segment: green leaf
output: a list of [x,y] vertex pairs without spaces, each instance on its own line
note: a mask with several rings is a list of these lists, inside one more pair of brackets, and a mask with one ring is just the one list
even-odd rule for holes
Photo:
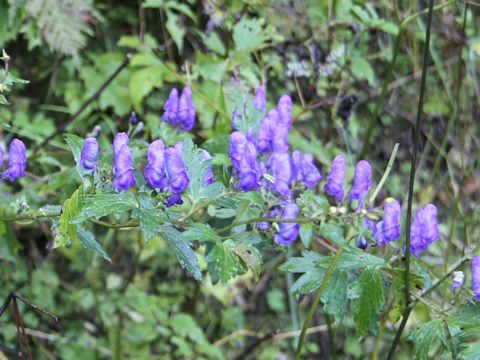
[[147,242],[152,238],[158,235],[159,227],[167,222],[167,217],[163,211],[156,209],[140,208],[137,215],[139,221],[140,227],[144,234],[144,241]]
[[305,248],[309,248],[313,235],[313,224],[311,223],[304,223],[300,225],[300,238]]
[[190,227],[183,233],[183,237],[188,240],[196,240],[200,242],[207,242],[220,243],[221,241],[219,235],[208,225],[199,223],[195,223]]
[[225,242],[216,244],[212,248],[208,253],[205,259],[208,265],[208,269],[212,276],[212,282],[215,282],[215,279],[218,278],[223,282],[221,283],[226,283],[237,275],[240,265],[238,257],[232,248],[232,242],[227,241]]
[[233,40],[235,44],[235,50],[239,52],[251,52],[258,49],[267,42],[270,38],[269,34],[263,29],[259,20],[255,19],[242,18],[235,26],[233,30]]
[[179,52],[182,54],[184,37],[186,33],[186,29],[179,20],[179,15],[178,15],[171,11],[167,10],[166,13],[167,17],[166,28],[176,45]]
[[131,99],[134,106],[137,111],[141,111],[141,103],[144,98],[155,88],[160,88],[163,84],[162,75],[163,77],[163,70],[160,68],[156,68],[148,67],[136,71],[131,75],[129,83],[129,87]]
[[351,70],[354,75],[359,78],[367,80],[370,85],[375,85],[375,72],[369,62],[363,58],[359,57],[355,57],[350,59],[351,64],[350,65]]
[[324,222],[320,225],[319,231],[319,235],[323,237],[329,241],[333,242],[339,245],[341,245],[345,244],[344,236],[343,231],[343,227],[340,226],[332,223]]
[[55,235],[54,240],[54,247],[66,246],[69,242],[73,242],[77,240],[77,226],[71,223],[72,220],[75,219],[80,212],[81,206],[79,199],[80,193],[80,189],[77,189],[72,195],[69,199],[65,200],[63,204],[61,213]]
[[440,339],[444,343],[446,343],[446,339],[445,332],[443,328],[441,319],[436,319],[423,324],[408,337],[414,341],[414,346],[415,348],[413,358],[415,360],[427,360],[431,358],[428,354],[430,348],[434,341]]
[[243,237],[234,239],[227,240],[231,243],[232,249],[239,258],[243,261],[247,268],[252,271],[257,280],[262,266],[263,260],[260,250],[253,244],[257,242],[255,238],[249,238],[247,234]]
[[192,203],[197,203],[201,200],[209,197],[211,193],[208,189],[213,186],[216,187],[219,185],[211,184],[205,188],[203,184],[206,173],[211,162],[211,160],[203,160],[200,150],[194,145],[192,140],[188,137],[185,137],[183,149],[183,159],[190,181],[185,193],[187,197],[191,198]]
[[80,225],[77,225],[77,236],[81,243],[85,248],[90,249],[96,252],[100,255],[106,260],[110,262],[111,262],[111,260],[105,251],[102,247],[96,240],[94,234],[93,234],[89,231],[82,229]]
[[309,294],[319,288],[321,284],[326,271],[325,269],[316,268],[307,272],[300,277],[292,286],[289,291],[293,293],[296,296]]
[[380,273],[377,269],[369,267],[364,271],[355,283],[353,291],[356,297],[353,302],[354,314],[354,319],[356,326],[358,335],[363,336],[367,331],[381,309],[384,302],[384,295],[382,285],[382,279]]
[[201,281],[202,275],[198,260],[195,253],[191,248],[188,241],[183,238],[182,234],[177,230],[171,226],[167,225],[164,225],[159,228],[159,232],[168,244],[174,253],[182,268],[186,269],[197,281]]
[[82,177],[82,171],[80,165],[81,153],[83,145],[84,140],[80,137],[76,135],[70,134],[65,134],[64,137],[72,152],[76,165],[77,170]]
[[8,105],[9,103],[5,96],[1,94],[0,95],[0,105]]
[[84,207],[82,212],[74,219],[73,223],[80,223],[91,217],[98,218],[113,214],[111,213],[118,214],[132,209],[138,207],[137,200],[133,194],[126,192],[125,193],[111,194],[102,194],[88,195],[83,197],[82,200]]
[[344,317],[347,312],[348,306],[347,288],[349,284],[348,279],[348,271],[335,271],[332,276],[328,282],[322,295],[321,300],[324,304],[323,308],[325,312],[334,316],[336,322],[340,323]]

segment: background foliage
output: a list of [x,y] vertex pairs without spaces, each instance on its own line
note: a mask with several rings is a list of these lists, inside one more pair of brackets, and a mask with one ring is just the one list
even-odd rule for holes
[[[294,127],[289,139],[292,147],[313,154],[325,175],[333,156],[343,152],[351,164],[362,157],[373,163],[376,181],[382,176],[395,142],[400,144],[395,165],[379,197],[391,196],[405,202],[413,139],[411,129],[415,119],[425,28],[426,1],[401,2],[340,0],[324,1],[120,1],[0,0],[0,47],[6,50],[2,58],[7,66],[0,74],[0,111],[0,129],[3,148],[14,135],[24,139],[29,150],[28,176],[15,184],[0,183],[0,215],[59,213],[62,203],[65,219],[53,224],[43,219],[0,223],[0,297],[5,298],[12,291],[59,316],[60,323],[19,304],[35,358],[90,359],[119,358],[239,358],[284,359],[293,357],[299,328],[333,256],[329,251],[348,236],[329,224],[312,229],[310,224],[301,225],[301,239],[287,251],[255,238],[223,241],[205,225],[192,226],[182,235],[172,226],[163,226],[158,237],[148,221],[160,215],[145,196],[136,210],[141,229],[118,229],[97,224],[81,229],[68,220],[107,214],[115,224],[129,218],[111,215],[113,208],[131,210],[138,205],[127,194],[122,198],[96,197],[81,210],[77,203],[81,181],[72,154],[78,158],[82,137],[101,126],[100,147],[108,150],[115,132],[127,130],[131,110],[145,123],[143,136],[136,136],[131,143],[135,160],[142,161],[148,139],[162,138],[170,146],[184,137],[159,119],[170,89],[191,84],[199,121],[190,137],[214,154],[213,164],[218,180],[229,180],[226,136],[231,132],[231,114],[240,95],[266,83],[269,108],[285,92],[294,98]],[[479,69],[480,40],[477,4],[448,1],[435,3],[425,105],[421,120],[421,154],[414,191],[416,204],[437,203],[440,209],[441,237],[422,259],[413,261],[412,283],[420,290],[428,288],[475,249],[479,233]],[[305,346],[305,358],[383,358],[393,339],[404,304],[401,259],[402,242],[397,248],[375,249],[366,254],[351,246],[342,258],[324,292]],[[479,358],[480,308],[470,302],[470,269],[465,261],[466,287],[452,296],[448,279],[415,306],[397,352],[397,359]],[[258,198],[246,193],[242,198],[225,198],[216,217],[226,219],[258,216],[264,210]],[[19,347],[13,314],[9,310],[0,319],[0,357],[15,357]],[[219,194],[193,185],[188,189],[193,206]],[[100,160],[102,171],[109,172],[112,155],[104,150]],[[122,63],[125,67],[97,97],[99,88]],[[193,150],[189,173],[203,177]],[[301,201],[322,207],[322,200],[308,192]],[[72,122],[67,121],[92,95],[95,99]],[[210,250],[195,245],[192,250],[188,242],[202,238]],[[53,139],[44,147],[43,141],[54,134]]]

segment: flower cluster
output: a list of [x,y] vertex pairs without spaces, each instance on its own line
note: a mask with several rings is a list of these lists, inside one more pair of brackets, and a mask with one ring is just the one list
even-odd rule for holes
[[[182,203],[181,196],[189,184],[190,180],[183,159],[183,142],[178,142],[175,146],[166,148],[162,140],[155,140],[149,145],[147,153],[147,162],[144,173],[147,184],[152,188],[160,192],[167,190],[173,195],[167,200],[167,206],[171,206]],[[113,169],[114,180],[112,184],[118,192],[127,190],[136,184],[134,173],[132,154],[129,147],[129,139],[128,134],[122,132],[115,135],[113,143],[114,164]],[[96,138],[86,138],[83,143],[80,161],[80,166],[84,172],[92,174],[97,167],[99,147]],[[212,166],[210,163],[204,178],[204,187],[214,182],[214,176]],[[204,149],[199,149],[202,155],[203,162],[211,159],[211,155]]]
[[164,112],[162,120],[167,122],[173,126],[177,126],[186,131],[192,130],[195,124],[196,112],[192,99],[192,92],[190,87],[186,86],[179,97],[177,88],[172,89],[167,100],[163,106]]
[[[14,138],[11,142],[9,147],[8,156],[8,164],[7,168],[2,175],[2,178],[8,179],[8,181],[12,182],[19,178],[24,177],[27,163],[26,154],[26,148],[24,144],[20,139]],[[2,168],[4,161],[4,152],[0,147],[0,168]]]

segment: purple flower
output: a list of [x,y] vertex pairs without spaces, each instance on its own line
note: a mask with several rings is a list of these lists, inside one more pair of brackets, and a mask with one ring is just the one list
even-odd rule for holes
[[459,287],[463,286],[464,282],[464,275],[463,271],[454,271],[453,274],[453,280],[451,284],[451,289],[454,294],[456,290]]
[[288,131],[292,126],[292,101],[291,97],[287,95],[282,95],[278,101],[277,106],[277,111],[278,109],[280,123],[286,126]]
[[276,153],[275,152],[269,157],[267,165],[271,173],[274,178],[274,187],[277,192],[281,195],[285,197],[290,196],[290,183],[292,179],[292,174],[291,161],[288,152]]
[[138,119],[136,113],[132,111],[131,114],[129,121],[131,125],[136,125],[138,123]]
[[26,155],[26,148],[24,144],[21,140],[14,138],[11,142],[9,148],[8,167],[4,173],[3,177],[7,177],[10,182],[13,182],[15,179],[20,178],[25,176],[25,171],[27,162]]
[[254,101],[254,105],[256,109],[263,110],[266,108],[266,96],[265,87],[261,85],[256,88]]
[[271,123],[271,132],[272,152],[288,152],[289,148],[288,140],[289,130],[288,126],[283,123]]
[[179,100],[178,91],[176,88],[173,88],[170,93],[168,99],[165,103],[163,107],[164,111],[164,113],[162,117],[162,120],[169,122],[172,126],[176,126],[177,125],[179,121],[178,116]]
[[[208,166],[208,168],[204,178],[204,182],[203,184],[205,187],[213,183],[214,182],[214,178],[213,167],[211,163]],[[199,149],[202,153],[202,160],[204,161],[211,160],[212,158],[209,152],[203,149]]]
[[480,301],[480,256],[474,256],[472,259],[472,289],[475,295],[474,300],[479,301]]
[[[265,218],[274,218],[278,215],[280,214],[280,207],[276,206],[270,210],[266,212],[263,216]],[[271,223],[269,222],[258,222],[257,221],[256,226],[259,231],[265,232],[271,227]]]
[[186,86],[183,90],[179,100],[178,111],[178,118],[181,128],[186,131],[189,131],[193,129],[195,123],[196,111],[191,99],[192,93],[190,87]]
[[182,194],[184,190],[188,187],[190,180],[187,173],[186,168],[184,164],[182,155],[183,149],[183,143],[179,141],[174,147],[170,147],[166,149],[165,154],[165,159],[169,182],[168,183],[169,189],[172,194],[177,195]]
[[[369,218],[365,218],[363,222],[364,227],[369,231],[371,232],[374,237],[375,235],[377,230],[376,229],[376,225],[375,221]],[[365,236],[361,236],[357,243],[357,247],[358,247],[363,250],[365,250],[368,246],[368,242]]]
[[344,194],[343,184],[346,172],[346,162],[345,158],[341,155],[337,155],[334,159],[331,166],[331,172],[327,176],[327,184],[324,186],[328,194],[336,198],[339,203],[343,200]]
[[400,234],[400,221],[401,207],[399,202],[394,200],[387,200],[384,205],[384,216],[383,220],[379,222],[376,226],[376,231],[375,238],[378,245],[386,245],[390,242],[399,238]]
[[1,169],[4,163],[4,152],[1,146],[0,149],[0,169]]
[[358,162],[355,168],[354,178],[352,187],[350,191],[350,203],[357,199],[358,203],[357,209],[363,206],[365,196],[366,196],[372,183],[371,177],[372,169],[371,165],[365,160],[360,160],[362,161]]
[[312,188],[322,179],[322,175],[316,167],[313,162],[314,160],[312,155],[308,154],[302,154],[300,151],[296,150],[292,154],[292,176],[293,180],[302,181],[308,188]]
[[359,238],[357,242],[357,247],[363,250],[365,250],[368,246],[368,242],[364,236],[363,236]]
[[259,152],[263,153],[267,153],[271,151],[272,145],[272,141],[273,129],[278,122],[278,113],[276,109],[271,109],[273,110],[268,111],[267,115],[262,119],[258,133],[258,142],[257,147]]
[[134,171],[132,155],[130,150],[128,146],[129,142],[128,135],[123,132],[117,134],[114,139],[113,143],[114,161],[114,169],[113,167],[114,178],[113,187],[118,191],[122,191],[126,190],[135,185]]
[[150,144],[148,149],[147,156],[147,164],[145,170],[145,177],[148,184],[153,188],[162,191],[167,187],[167,180],[165,172],[165,146],[162,140],[156,140]]
[[[280,222],[279,225],[279,232],[275,235],[274,240],[277,244],[282,245],[291,245],[295,241],[298,236],[300,227],[298,223],[288,222]],[[284,206],[282,214],[282,219],[297,219],[300,210],[298,206],[294,203],[289,203]]]
[[230,134],[230,146],[229,155],[236,173],[238,175],[239,181],[238,187],[243,191],[247,191],[258,188],[259,172],[259,167],[256,160],[257,154],[255,146],[243,133],[237,131]]
[[429,244],[437,240],[439,236],[439,231],[437,218],[437,209],[435,205],[431,204],[428,204],[418,210],[411,225],[410,244],[411,252],[417,257],[424,251],[427,249]]
[[99,146],[97,141],[95,137],[88,137],[83,141],[83,145],[81,155],[80,164],[81,168],[85,171],[95,171],[97,164],[98,154],[99,150]]

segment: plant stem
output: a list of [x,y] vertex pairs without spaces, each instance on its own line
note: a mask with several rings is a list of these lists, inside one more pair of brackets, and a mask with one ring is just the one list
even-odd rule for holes
[[295,360],[300,359],[301,353],[305,338],[307,328],[308,328],[314,314],[319,304],[321,296],[329,280],[333,273],[334,268],[336,264],[342,255],[344,250],[343,248],[340,248],[333,259],[329,266],[320,286],[318,289],[311,307],[307,315],[307,317],[303,325],[295,355]]
[[369,201],[370,204],[373,204],[376,197],[380,191],[388,177],[396,157],[397,152],[399,147],[399,143],[396,143],[392,152],[386,169],[383,175],[374,192],[370,198]]
[[320,218],[308,218],[304,217],[304,218],[300,217],[295,219],[287,219],[267,218],[258,217],[252,218],[246,220],[235,222],[229,225],[219,229],[214,229],[218,233],[222,233],[227,231],[237,226],[250,224],[257,222],[288,223],[307,223],[319,221],[322,219]]

